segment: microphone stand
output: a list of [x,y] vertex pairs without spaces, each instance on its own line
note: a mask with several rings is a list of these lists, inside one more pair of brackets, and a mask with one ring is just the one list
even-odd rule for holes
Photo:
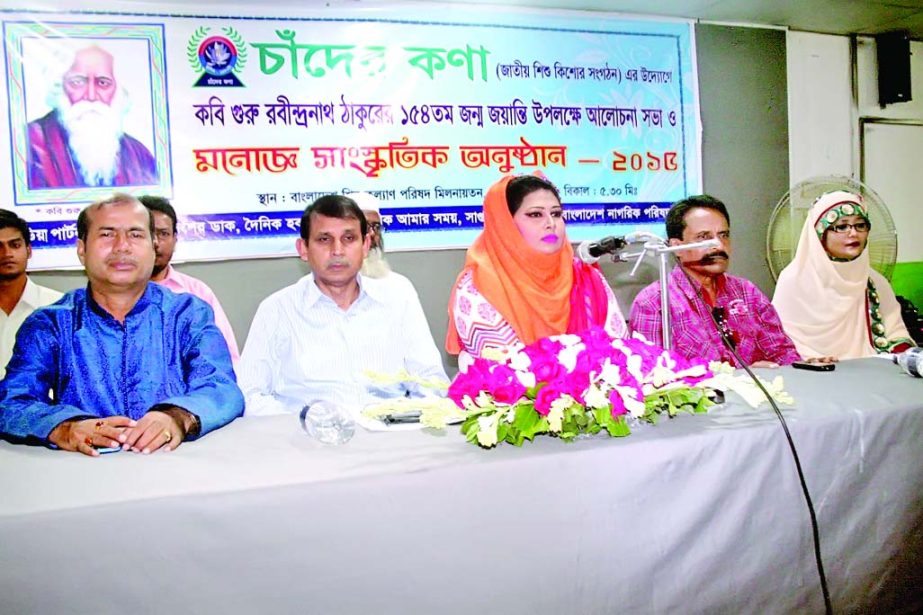
[[697,242],[669,246],[663,238],[650,233],[635,233],[636,238],[644,241],[643,248],[640,252],[620,253],[613,255],[612,260],[626,261],[635,257],[636,261],[629,275],[634,277],[645,255],[650,252],[657,256],[660,287],[663,347],[668,350],[672,349],[671,321],[669,307],[669,292],[668,288],[669,276],[668,264],[669,258],[673,253],[687,250],[720,247],[720,242],[716,238]]

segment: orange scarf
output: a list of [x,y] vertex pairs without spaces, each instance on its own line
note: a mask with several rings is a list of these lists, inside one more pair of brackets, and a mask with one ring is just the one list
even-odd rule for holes
[[465,267],[454,284],[449,303],[449,323],[446,340],[446,348],[449,353],[458,354],[461,350],[461,343],[454,324],[455,288],[468,269],[473,270],[473,283],[482,296],[507,320],[523,343],[529,344],[541,338],[567,332],[571,313],[571,292],[574,285],[574,255],[572,246],[565,240],[563,247],[556,254],[542,254],[528,246],[514,223],[506,201],[506,187],[513,176],[506,176],[490,187],[484,201],[484,230],[467,251]]

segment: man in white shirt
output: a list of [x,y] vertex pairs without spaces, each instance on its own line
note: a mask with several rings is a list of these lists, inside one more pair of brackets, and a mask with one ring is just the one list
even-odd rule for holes
[[36,284],[29,279],[26,273],[27,262],[31,257],[31,238],[27,223],[16,214],[7,210],[0,209],[0,380],[5,376],[5,368],[12,354],[17,332],[26,317],[36,309],[53,303],[62,297],[62,293]]
[[[295,243],[300,258],[311,266],[312,273],[263,300],[254,317],[239,366],[238,382],[246,398],[246,415],[296,413],[313,401],[326,400],[356,409],[383,395],[366,376],[367,371],[389,374],[404,370],[415,376],[430,379],[448,380],[416,292],[407,292],[407,287],[358,275],[370,247],[367,221],[353,199],[335,194],[319,198],[305,210],[301,222],[301,238]],[[386,395],[415,393],[412,386],[400,391],[386,391]]]

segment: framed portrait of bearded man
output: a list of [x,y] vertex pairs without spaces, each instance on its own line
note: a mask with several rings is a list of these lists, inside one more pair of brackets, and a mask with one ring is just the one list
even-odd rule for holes
[[160,25],[32,22],[4,23],[8,81],[10,133],[13,150],[14,192],[16,204],[88,202],[117,190],[125,192],[156,191],[164,195],[171,191],[168,114],[166,104],[163,29]]

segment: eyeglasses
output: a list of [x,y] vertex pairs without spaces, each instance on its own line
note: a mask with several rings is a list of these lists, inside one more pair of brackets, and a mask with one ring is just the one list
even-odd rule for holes
[[372,222],[368,223],[368,229],[373,232],[377,233],[382,231],[382,224],[379,222]]
[[870,223],[863,221],[854,224],[842,223],[836,224],[829,227],[832,231],[838,234],[844,234],[848,232],[850,228],[854,229],[858,233],[865,233],[870,231]]

